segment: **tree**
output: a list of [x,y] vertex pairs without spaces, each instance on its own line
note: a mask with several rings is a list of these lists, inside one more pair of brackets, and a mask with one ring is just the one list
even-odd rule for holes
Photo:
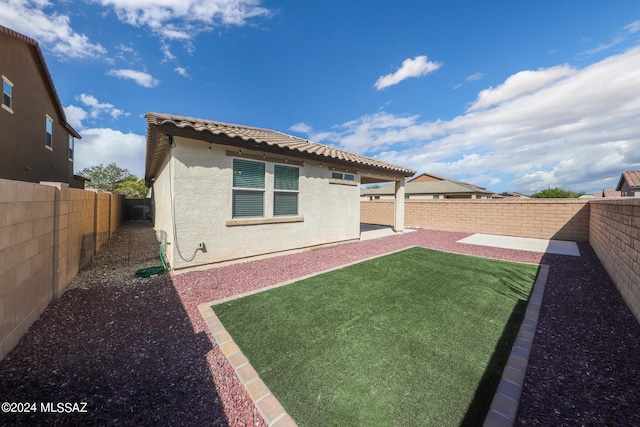
[[550,188],[537,192],[532,195],[533,198],[577,198],[586,193],[579,193],[564,189],[565,188],[556,187],[554,188]]
[[143,180],[132,174],[126,169],[120,168],[114,162],[106,166],[102,164],[86,168],[80,171],[79,175],[83,176],[91,180],[87,187],[124,195],[127,198],[146,198],[148,190],[145,186]]

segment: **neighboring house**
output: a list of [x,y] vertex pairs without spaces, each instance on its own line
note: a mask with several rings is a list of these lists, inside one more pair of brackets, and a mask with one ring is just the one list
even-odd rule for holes
[[[492,193],[481,187],[470,184],[448,179],[441,177],[438,179],[419,179],[426,176],[432,177],[437,175],[427,174],[423,174],[407,182],[405,188],[405,198],[413,200],[420,199],[487,199],[491,197]],[[361,190],[361,200],[379,200],[390,199],[394,197],[394,184],[387,184],[377,188],[365,188]]]
[[66,121],[64,112],[42,53],[36,41],[0,25],[0,74],[2,81],[3,94],[0,112],[0,144],[4,152],[0,159],[0,178],[31,182],[50,181],[67,183],[73,188],[83,188],[84,180],[74,175],[74,149],[75,139],[82,138]]
[[516,192],[504,192],[500,193],[496,193],[492,194],[491,199],[527,199],[532,197],[530,196]]
[[482,187],[469,183],[461,181],[456,180],[442,176],[430,173],[423,173],[416,176],[406,181],[409,182],[423,182],[444,181],[448,181],[470,187],[477,188],[482,190],[486,190],[486,188]]
[[172,268],[176,269],[360,239],[359,187],[363,183],[395,181],[396,207],[394,229],[402,232],[404,225],[404,180],[415,171],[271,130],[165,114],[147,113],[148,126],[145,179],[152,192],[154,226],[161,240],[166,243],[166,257]]
[[[622,192],[614,189],[602,189],[604,190],[600,193],[595,193],[591,196],[594,198],[598,198],[602,197],[609,198],[621,197],[622,196]],[[586,196],[581,196],[582,199]]]
[[622,174],[618,184],[616,190],[621,192],[621,197],[640,197],[640,171],[627,171]]

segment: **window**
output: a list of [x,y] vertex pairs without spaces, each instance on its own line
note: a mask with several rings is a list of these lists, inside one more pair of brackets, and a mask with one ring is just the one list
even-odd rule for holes
[[276,164],[274,167],[274,216],[293,216],[298,214],[298,201],[299,179],[299,168],[295,167],[280,165]]
[[53,121],[47,114],[46,119],[46,137],[45,146],[50,149],[53,149],[52,144]]
[[265,177],[265,163],[240,159],[233,159],[233,187],[232,214],[233,218],[248,217],[264,217],[264,199]]
[[10,112],[13,112],[12,108],[13,94],[13,84],[4,76],[2,76],[3,84],[3,96],[2,107]]
[[71,135],[69,135],[69,160],[72,161],[74,160],[74,137]]
[[433,199],[439,199],[440,197],[440,195],[433,195]]
[[337,172],[332,172],[332,179],[337,179],[349,181],[355,181],[355,175],[353,174]]

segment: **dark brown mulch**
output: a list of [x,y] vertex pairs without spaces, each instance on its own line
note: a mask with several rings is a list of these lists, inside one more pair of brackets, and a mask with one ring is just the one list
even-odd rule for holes
[[517,425],[574,426],[640,426],[640,325],[626,305],[589,244],[581,244],[580,249],[582,257],[545,256],[541,262],[552,265],[547,284],[538,327],[532,351],[517,421]]

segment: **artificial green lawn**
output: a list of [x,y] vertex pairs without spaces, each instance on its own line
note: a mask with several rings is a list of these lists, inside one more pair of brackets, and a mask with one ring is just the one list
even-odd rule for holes
[[526,304],[539,266],[492,260],[442,252],[416,247],[303,280],[296,283],[214,306],[213,309],[267,386],[300,426],[396,425],[481,425],[487,412],[526,308]]

